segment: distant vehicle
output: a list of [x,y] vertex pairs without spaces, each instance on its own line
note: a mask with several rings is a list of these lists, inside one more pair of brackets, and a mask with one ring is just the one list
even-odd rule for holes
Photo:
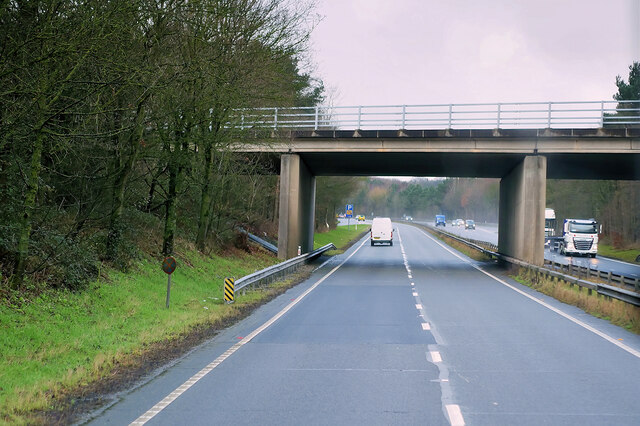
[[357,221],[365,221],[365,216],[363,215],[359,215],[356,217]]
[[551,237],[555,236],[556,217],[554,209],[546,208],[545,211],[545,237]]
[[574,254],[590,256],[595,258],[597,253],[598,239],[598,233],[599,231],[597,222],[593,219],[565,219],[563,225],[563,235],[559,242],[559,249],[561,254],[568,255]]
[[475,224],[473,220],[466,220],[465,223],[465,229],[471,229],[475,230]]
[[406,219],[408,221],[413,221],[413,217],[411,216],[406,216],[405,220]]
[[445,215],[436,215],[435,218],[435,225],[436,227],[441,226],[446,227],[446,224]]
[[455,225],[453,226],[464,226],[464,220],[460,219],[456,219],[455,221]]
[[372,220],[371,232],[370,236],[371,246],[373,246],[377,243],[388,243],[391,247],[393,244],[393,231],[392,224],[390,218],[381,217],[377,217]]

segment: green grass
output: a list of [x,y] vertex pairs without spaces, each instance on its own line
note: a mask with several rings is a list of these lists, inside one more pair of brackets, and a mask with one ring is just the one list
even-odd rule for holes
[[[0,333],[2,340],[0,347],[0,422],[32,422],[22,417],[30,411],[46,409],[54,396],[101,377],[119,360],[155,342],[174,338],[199,325],[214,323],[237,307],[223,304],[222,283],[226,276],[240,277],[277,262],[274,257],[264,254],[252,255],[237,253],[231,257],[213,257],[208,259],[192,251],[178,261],[178,267],[172,276],[170,308],[165,308],[167,277],[161,270],[159,261],[145,261],[136,265],[135,272],[128,274],[110,272],[108,282],[94,282],[88,290],[79,293],[49,291],[20,306],[7,303],[0,305]],[[257,296],[250,293],[246,296],[238,295],[237,305]]]
[[350,242],[357,238],[362,234],[370,229],[370,225],[362,225],[357,226],[357,231],[355,225],[350,225],[348,230],[346,226],[339,226],[334,229],[324,233],[316,233],[314,237],[314,249],[316,249],[332,242],[338,249],[325,252],[329,255],[339,254],[343,252],[345,247],[349,245]]
[[[109,376],[114,369],[133,364],[150,346],[179,338],[198,328],[224,323],[225,319],[236,318],[242,306],[258,304],[269,296],[263,291],[249,292],[245,295],[237,294],[234,305],[223,304],[223,279],[228,276],[238,278],[278,262],[273,256],[260,252],[252,255],[238,251],[222,256],[207,257],[193,251],[178,257],[178,267],[172,276],[170,308],[165,308],[167,277],[160,269],[160,259],[141,261],[126,274],[114,271],[108,272],[108,278],[93,283],[84,292],[47,291],[29,301],[17,299],[0,300],[0,423],[36,423],[44,421],[34,412],[50,409],[58,401],[83,386]],[[360,225],[356,231],[354,226],[316,235],[316,247],[332,242],[342,249],[369,227]],[[273,285],[284,287],[291,284],[287,282]]]
[[599,243],[598,246],[598,254],[600,255],[617,259],[632,263],[638,263],[634,260],[640,255],[640,249],[629,249],[623,250],[615,249],[610,245]]

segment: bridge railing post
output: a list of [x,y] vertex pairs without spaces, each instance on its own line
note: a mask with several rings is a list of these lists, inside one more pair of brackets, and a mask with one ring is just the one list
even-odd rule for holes
[[550,101],[548,104],[548,119],[547,126],[550,130],[551,126],[552,108],[552,104]]
[[449,104],[448,124],[448,128],[451,129],[452,127],[452,114],[453,104]]
[[604,101],[601,101],[601,114],[600,127],[603,128],[604,128]]
[[406,109],[406,105],[403,105],[402,108],[402,124],[401,129],[404,130],[405,128],[405,123]]
[[497,105],[497,124],[496,128],[499,129],[501,124],[501,105],[499,102]]
[[319,108],[316,104],[315,109],[315,119],[314,130],[318,130],[318,122]]
[[274,122],[273,127],[275,131],[277,129],[278,117],[278,107],[274,108]]
[[358,106],[358,114],[357,125],[357,129],[361,129],[361,117],[362,111],[361,113],[362,107],[363,106]]

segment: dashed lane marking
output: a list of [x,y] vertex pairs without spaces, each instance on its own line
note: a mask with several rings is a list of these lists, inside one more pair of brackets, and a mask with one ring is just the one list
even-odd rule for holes
[[430,325],[429,323],[422,323],[421,325],[423,330],[431,330]]
[[445,407],[451,426],[464,426],[465,424],[460,408],[457,404],[449,404],[445,406]]
[[416,309],[420,310],[422,309],[422,305],[421,304],[417,304],[415,305]]

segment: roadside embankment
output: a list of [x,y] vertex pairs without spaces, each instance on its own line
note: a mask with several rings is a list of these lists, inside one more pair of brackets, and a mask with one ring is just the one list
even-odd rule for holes
[[[126,388],[145,374],[167,362],[247,315],[255,308],[280,294],[301,280],[308,271],[304,268],[284,281],[273,284],[267,289],[237,293],[235,304],[225,304],[223,300],[223,281],[226,276],[238,278],[277,263],[275,256],[259,249],[251,253],[236,251],[206,257],[194,250],[176,255],[178,266],[172,277],[170,308],[165,307],[167,277],[162,271],[158,260],[141,261],[128,273],[111,271],[83,292],[48,291],[30,300],[6,300],[0,303],[0,333],[2,337],[0,348],[0,423],[69,423],[77,411],[84,411],[98,404],[101,395]],[[342,248],[363,231],[345,234],[340,230],[317,235],[319,241],[335,241],[337,247]]]

